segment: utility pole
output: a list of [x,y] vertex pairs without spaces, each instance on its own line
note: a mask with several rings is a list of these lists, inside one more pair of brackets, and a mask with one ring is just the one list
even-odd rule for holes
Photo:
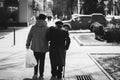
[[108,9],[107,4],[108,6],[108,1],[104,1],[105,6],[104,11],[105,11],[105,15],[107,15]]
[[78,0],[78,14],[80,14],[80,0]]
[[43,9],[45,13],[45,4],[46,0],[43,0]]

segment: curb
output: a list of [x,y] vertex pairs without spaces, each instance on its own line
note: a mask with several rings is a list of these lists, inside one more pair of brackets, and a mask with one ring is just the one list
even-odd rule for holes
[[101,67],[100,63],[99,65],[98,63],[89,53],[87,54],[90,58],[98,67],[108,78],[110,80],[115,80],[103,69],[105,68]]

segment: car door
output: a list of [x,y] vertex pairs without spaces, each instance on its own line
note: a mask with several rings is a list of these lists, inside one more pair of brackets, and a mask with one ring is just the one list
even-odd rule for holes
[[81,15],[79,16],[78,16],[72,19],[71,22],[72,29],[77,29],[75,30],[82,29],[89,29],[91,21],[91,15]]
[[79,23],[80,29],[89,29],[91,21],[91,16],[81,16],[80,19]]

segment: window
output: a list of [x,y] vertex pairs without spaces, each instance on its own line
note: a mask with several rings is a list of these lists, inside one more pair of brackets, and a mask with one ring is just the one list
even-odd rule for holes
[[4,7],[4,6],[3,2],[0,2],[0,7]]

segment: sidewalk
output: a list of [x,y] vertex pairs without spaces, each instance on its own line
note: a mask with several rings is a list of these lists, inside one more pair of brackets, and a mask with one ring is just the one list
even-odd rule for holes
[[18,29],[17,27],[15,33],[16,37],[15,35],[16,40],[15,41],[15,46],[14,43],[14,34],[12,30],[13,29],[8,29],[7,31],[9,32],[4,32],[4,31],[0,33],[0,37],[1,36],[4,38],[0,39],[0,64],[1,62],[0,67],[0,80],[22,80],[21,77],[22,73],[23,74],[25,70],[25,45],[26,38],[30,27],[25,27],[20,29],[20,26]]
[[[16,42],[15,46],[11,46],[13,43],[12,41],[13,37],[13,33],[7,34],[6,37],[8,39],[2,38],[4,39],[0,39],[0,80],[22,80],[26,78],[32,78],[33,74],[33,68],[25,68],[25,50],[26,52],[25,48],[25,44],[30,27],[26,27],[26,28],[16,31]],[[94,79],[95,80],[109,80],[109,79],[99,68],[91,59],[88,55],[90,53],[100,53],[102,52],[107,53],[112,52],[119,53],[120,47],[118,46],[81,46],[74,40],[73,36],[77,34],[70,34],[71,40],[71,44],[69,50],[68,49],[66,59],[65,76],[65,80],[77,80],[76,77],[76,75],[91,75]],[[52,70],[50,68],[49,53],[46,54],[45,67],[45,71],[44,76],[45,80],[50,80],[51,75],[50,71]],[[8,46],[3,47],[2,43]],[[8,45],[9,43],[10,45],[9,47]],[[10,40],[11,42],[9,42]]]
[[[8,27],[10,28],[4,30],[0,30],[0,48],[9,48],[14,46],[14,36],[16,39],[16,35],[19,35],[17,34],[16,33],[17,32],[18,34],[18,30],[19,32],[25,28],[27,27],[14,27],[16,28],[12,27]],[[14,30],[15,28],[15,31]],[[15,35],[14,34],[15,32]],[[16,41],[16,40],[15,39],[15,41]],[[18,44],[18,43],[17,42],[17,44]]]

